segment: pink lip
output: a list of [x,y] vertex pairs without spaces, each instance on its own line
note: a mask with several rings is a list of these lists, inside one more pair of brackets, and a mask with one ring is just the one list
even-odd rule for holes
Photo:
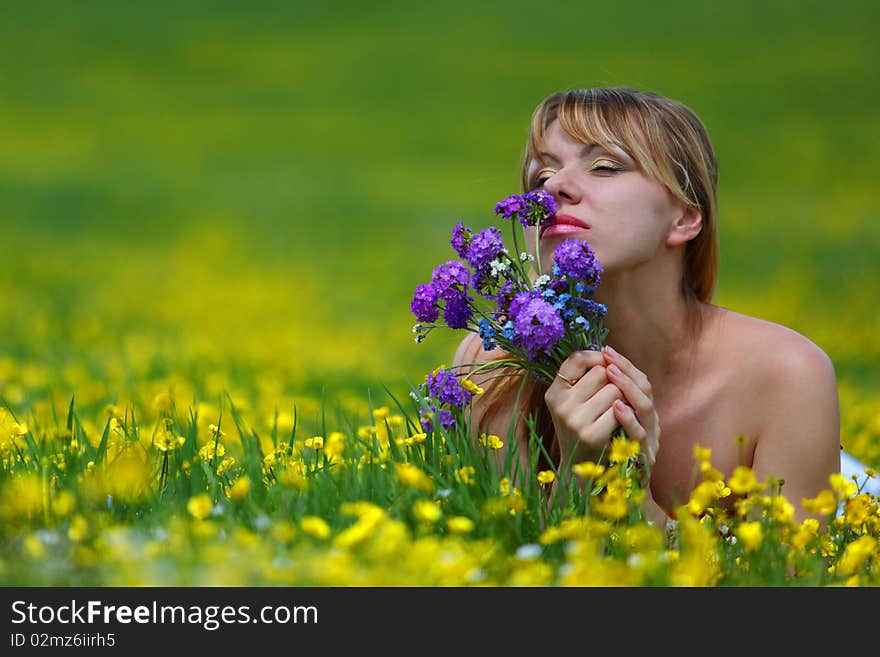
[[574,233],[590,229],[590,226],[585,222],[571,215],[563,214],[558,214],[553,217],[551,225],[541,230],[541,237]]

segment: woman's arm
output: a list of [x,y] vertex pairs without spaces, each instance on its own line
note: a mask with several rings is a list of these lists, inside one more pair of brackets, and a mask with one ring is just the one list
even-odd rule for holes
[[819,491],[829,487],[829,476],[840,470],[840,419],[836,378],[832,362],[820,348],[794,331],[783,334],[762,350],[763,361],[760,365],[764,379],[754,392],[761,398],[754,400],[754,408],[762,409],[762,421],[756,444],[752,468],[758,480],[764,482],[771,476],[783,480],[782,494],[795,508],[795,515],[799,521],[809,516],[802,506],[802,499],[815,497]]

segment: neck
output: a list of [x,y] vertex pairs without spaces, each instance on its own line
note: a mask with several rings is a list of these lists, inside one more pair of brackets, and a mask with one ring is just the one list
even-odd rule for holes
[[659,275],[656,271],[630,270],[606,276],[597,290],[596,299],[609,307],[604,325],[609,330],[606,343],[631,361],[656,386],[672,379],[686,368],[695,354],[697,339],[691,328],[692,312],[701,313],[703,304],[691,309],[679,286],[680,276]]

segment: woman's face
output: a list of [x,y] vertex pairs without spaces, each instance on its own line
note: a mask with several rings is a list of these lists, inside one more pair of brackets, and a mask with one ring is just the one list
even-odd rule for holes
[[[639,171],[634,161],[623,150],[608,151],[597,145],[586,145],[572,138],[554,121],[549,128],[540,160],[533,160],[530,169],[530,180],[553,196],[557,205],[557,213],[551,226],[541,229],[541,248],[542,270],[548,273],[552,265],[552,253],[562,240],[573,238],[587,240],[607,274],[628,269],[650,261],[665,248],[667,238],[677,217],[683,213],[683,206],[658,182]],[[530,252],[535,254],[535,230],[528,228],[526,238]]]

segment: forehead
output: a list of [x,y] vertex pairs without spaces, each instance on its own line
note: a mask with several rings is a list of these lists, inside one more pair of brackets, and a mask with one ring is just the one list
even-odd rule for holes
[[579,137],[574,137],[562,128],[559,121],[553,121],[541,137],[536,140],[536,150],[533,157],[545,161],[558,161],[569,158],[583,158],[603,154],[612,155],[631,162],[629,154],[605,135],[595,135]]

